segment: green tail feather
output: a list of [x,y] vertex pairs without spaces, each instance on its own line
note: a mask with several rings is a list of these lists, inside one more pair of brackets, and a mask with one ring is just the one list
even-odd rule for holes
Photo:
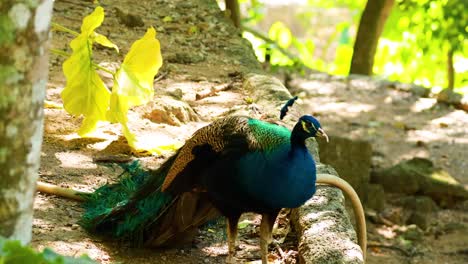
[[[151,173],[143,169],[137,160],[131,163],[121,165],[124,171],[117,183],[103,186],[97,189],[87,200],[84,204],[85,212],[79,224],[89,231],[96,231],[113,237],[134,240],[136,239],[141,240],[142,228],[153,222],[164,208],[167,205],[173,200],[172,195],[160,192],[160,188],[166,175],[166,169],[162,168]],[[145,195],[140,195],[142,190],[146,190],[151,189],[153,190]],[[141,197],[134,200],[132,198],[136,195]],[[149,188],[144,184],[150,184],[152,188]]]

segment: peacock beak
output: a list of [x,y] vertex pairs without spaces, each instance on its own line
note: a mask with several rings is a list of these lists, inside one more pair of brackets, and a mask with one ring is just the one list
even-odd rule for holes
[[327,135],[323,129],[321,128],[319,128],[318,131],[317,135],[320,137],[325,137],[327,144],[329,141],[329,139]]

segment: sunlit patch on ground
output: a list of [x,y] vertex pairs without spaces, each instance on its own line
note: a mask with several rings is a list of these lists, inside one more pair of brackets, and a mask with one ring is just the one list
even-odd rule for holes
[[414,112],[420,112],[431,109],[437,102],[437,100],[436,99],[428,98],[419,98],[413,105],[411,108],[411,111]]
[[55,156],[61,163],[60,166],[64,168],[68,168],[89,169],[95,169],[97,166],[93,161],[91,157],[75,152],[57,152]]

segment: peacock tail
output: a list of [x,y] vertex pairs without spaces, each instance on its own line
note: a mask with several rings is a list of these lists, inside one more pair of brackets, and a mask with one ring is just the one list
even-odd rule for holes
[[84,204],[85,211],[79,223],[90,233],[103,235],[130,242],[133,246],[143,246],[154,247],[185,244],[192,240],[196,232],[197,227],[219,216],[218,212],[203,193],[193,192],[161,192],[161,186],[180,151],[178,151],[157,169],[152,171],[143,169],[138,161],[121,165],[124,171],[117,183],[104,185],[89,196]]
[[[119,164],[125,171],[120,175],[120,179],[117,183],[104,185],[96,190],[93,194],[89,196],[84,204],[85,212],[81,219],[80,223],[87,231],[95,231],[118,238],[134,240],[139,240],[138,233],[142,231],[141,228],[146,223],[153,220],[160,212],[167,205],[173,200],[173,196],[168,193],[163,193],[159,191],[165,175],[161,169],[153,173],[154,176],[151,183],[155,188],[154,192],[143,199],[136,201],[131,199],[144,185],[151,175],[149,171],[143,169],[139,161],[137,160],[127,164]],[[128,212],[124,214],[118,213],[124,210]]]

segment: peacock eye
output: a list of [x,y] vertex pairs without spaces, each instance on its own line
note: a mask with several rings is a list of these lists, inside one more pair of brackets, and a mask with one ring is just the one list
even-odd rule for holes
[[317,132],[317,128],[316,127],[313,123],[314,122],[307,121],[305,120],[301,122],[302,124],[303,130],[308,133],[313,133]]

